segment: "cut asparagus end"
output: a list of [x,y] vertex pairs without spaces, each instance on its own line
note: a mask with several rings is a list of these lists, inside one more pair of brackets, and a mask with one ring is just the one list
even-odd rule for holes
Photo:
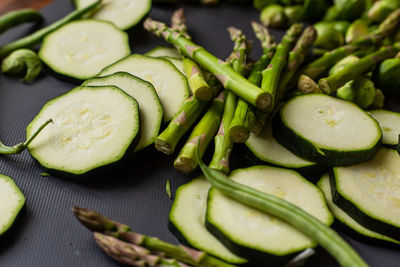
[[273,101],[272,98],[271,94],[267,92],[264,92],[257,97],[256,102],[256,107],[263,111],[267,112],[268,111],[271,109]]
[[188,173],[196,169],[197,165],[197,161],[192,158],[182,156],[182,157],[177,158],[174,162],[174,168],[184,173]]
[[325,93],[327,94],[331,94],[335,92],[334,88],[332,88],[327,80],[323,78],[318,81],[318,85],[321,90]]
[[234,125],[230,127],[229,131],[229,135],[232,140],[236,143],[245,143],[248,139],[250,135],[250,130],[248,129],[243,125]]
[[307,75],[301,75],[298,82],[298,90],[303,93],[306,94],[315,93],[320,91],[320,89],[317,83]]
[[198,87],[196,91],[194,93],[195,97],[201,100],[207,101],[213,98],[214,97],[214,93],[212,89],[208,86],[201,86],[203,87]]
[[173,154],[175,146],[173,146],[169,143],[163,140],[157,139],[155,141],[155,146],[157,150],[167,155]]

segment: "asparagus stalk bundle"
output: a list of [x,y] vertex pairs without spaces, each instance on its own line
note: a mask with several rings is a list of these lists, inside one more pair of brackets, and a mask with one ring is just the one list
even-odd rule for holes
[[112,220],[94,211],[88,209],[77,207],[73,207],[72,211],[77,219],[87,228],[92,231],[100,233],[107,236],[111,236],[128,243],[145,248],[155,253],[161,253],[167,257],[186,263],[192,266],[203,267],[234,267],[232,265],[213,257],[202,251],[200,251],[183,246],[176,246],[153,237],[142,235],[132,231],[129,226]]
[[325,78],[319,80],[318,84],[322,91],[328,94],[336,92],[336,90],[355,78],[371,69],[373,66],[385,59],[393,57],[400,51],[400,41],[391,46],[382,47],[377,51],[366,56],[362,58],[353,64],[346,66],[338,72]]
[[368,35],[353,42],[349,44],[335,49],[325,54],[321,57],[308,65],[302,70],[302,73],[308,76],[312,79],[316,79],[320,76],[325,73],[338,61],[346,56],[351,54],[356,51],[362,49],[367,49],[380,43],[383,39],[391,34],[394,30],[398,28],[400,21],[400,8],[390,14],[379,26],[379,28]]
[[186,18],[184,14],[184,10],[185,9],[181,8],[175,11],[171,17],[171,27],[176,30],[178,31],[188,39],[189,39],[190,41],[191,37],[187,32]]
[[[229,161],[230,157],[233,147],[233,142],[229,134],[229,128],[234,115],[237,104],[237,96],[233,93],[227,90],[225,93],[225,104],[223,114],[218,132],[214,139],[215,144],[215,148],[213,156],[209,166],[214,169],[218,170],[225,173],[229,173]],[[228,62],[234,66],[235,71],[241,72],[245,63],[246,53],[242,53],[247,50],[247,46],[248,44],[246,38],[233,38],[234,44],[235,42],[233,51],[231,55],[228,59]],[[243,52],[238,53],[239,50]]]
[[201,67],[213,74],[220,80],[223,86],[248,102],[262,110],[268,110],[272,104],[272,99],[270,94],[262,90],[259,87],[252,84],[235,71],[233,69],[228,63],[217,58],[208,52],[202,47],[195,44],[178,31],[168,27],[165,23],[159,22],[149,18],[144,23],[145,29],[166,40],[177,47],[183,55],[189,57],[197,63]]
[[187,173],[193,171],[197,167],[198,163],[196,157],[196,152],[198,145],[199,147],[201,157],[205,152],[210,142],[211,142],[217,131],[221,121],[221,118],[224,106],[224,92],[221,92],[219,96],[213,100],[212,104],[208,110],[204,115],[198,124],[196,125],[188,139],[188,140],[181,150],[180,153],[174,162],[174,168],[182,172]]

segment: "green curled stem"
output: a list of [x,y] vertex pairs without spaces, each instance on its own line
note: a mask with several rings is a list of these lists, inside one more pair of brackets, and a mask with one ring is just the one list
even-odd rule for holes
[[19,76],[23,76],[22,81],[25,82],[30,82],[34,80],[40,73],[42,69],[42,65],[41,61],[38,56],[35,52],[29,49],[20,49],[13,52],[3,60],[1,68],[2,73],[4,73]]
[[49,119],[39,127],[39,129],[30,137],[24,142],[10,147],[11,146],[6,146],[5,144],[0,141],[0,154],[18,154],[24,151],[28,146],[37,136],[49,123],[53,123],[53,119]]

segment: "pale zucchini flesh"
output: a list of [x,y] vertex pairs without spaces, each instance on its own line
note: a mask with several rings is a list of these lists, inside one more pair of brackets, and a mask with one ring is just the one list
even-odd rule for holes
[[79,175],[87,175],[99,168],[118,162],[123,159],[126,153],[132,149],[139,134],[140,125],[138,104],[133,98],[120,89],[114,86],[105,86],[101,87],[78,87],[46,103],[34,120],[27,126],[27,137],[31,136],[45,120],[52,119],[53,123],[48,125],[32,142],[28,147],[30,154],[43,166],[50,171],[64,174]]
[[153,57],[169,57],[179,59],[181,59],[181,56],[176,48],[172,47],[162,46],[158,46],[151,50],[146,53],[145,55]]
[[367,112],[369,112],[373,118],[377,120],[381,128],[383,136],[382,139],[382,143],[390,147],[393,147],[397,145],[399,141],[400,129],[400,113],[395,112],[387,110],[371,110]]
[[[91,14],[91,18],[95,19],[108,21],[114,24],[119,28],[125,30],[130,28],[140,22],[145,15],[150,11],[151,7],[151,0],[103,0],[103,2],[99,8]],[[77,9],[83,8],[92,3],[96,0],[75,0],[75,4]]]
[[288,101],[281,109],[273,122],[273,133],[278,142],[295,154],[308,160],[316,162],[323,165],[334,166],[346,166],[359,163],[373,158],[380,147],[382,134],[381,130],[377,122],[365,112],[353,103],[322,94],[310,94],[308,95],[298,96]]
[[283,167],[290,168],[303,168],[312,166],[317,165],[310,161],[304,159],[294,154],[288,150],[283,146],[277,142],[272,133],[272,127],[271,123],[267,123],[263,131],[258,135],[251,133],[249,138],[246,142],[247,147],[249,148],[256,157],[268,163]]
[[154,87],[161,101],[164,112],[164,122],[170,121],[179,110],[183,103],[189,96],[189,92],[186,78],[168,60],[135,54],[123,59],[107,67],[100,72],[98,76],[103,76],[122,71],[127,72],[151,83]]
[[136,152],[152,144],[158,135],[163,118],[163,112],[160,100],[153,86],[149,83],[128,73],[119,72],[108,76],[106,76],[87,80],[81,85],[86,86],[96,86],[113,85],[118,87],[124,91],[138,102],[140,113],[140,118],[141,136],[139,142],[135,148]]
[[169,215],[170,227],[172,224],[172,231],[190,245],[231,263],[238,264],[242,264],[246,262],[246,260],[237,256],[231,252],[206,229],[205,224],[205,220],[208,190],[211,186],[204,177],[199,177],[179,187],[176,193],[175,199]]
[[[254,261],[263,261],[278,264],[282,264],[299,252],[307,248],[315,246],[315,242],[285,222],[249,207],[231,199],[216,189],[211,188],[209,192],[207,209],[206,222],[208,229],[236,254]],[[328,225],[332,224],[333,218],[327,207],[323,194],[318,188],[294,171],[275,167],[261,166],[256,166],[248,168],[237,170],[232,173],[230,179],[284,199],[300,207]]]
[[323,192],[325,196],[328,206],[335,218],[358,234],[372,239],[385,241],[397,244],[400,244],[400,241],[397,241],[389,237],[380,234],[370,230],[361,225],[345,212],[334,203],[332,199],[331,187],[330,186],[329,174],[324,174],[318,182],[318,186]]
[[25,203],[25,198],[23,194],[13,180],[9,177],[0,173],[0,236],[4,234],[8,230],[10,229]]
[[183,66],[183,61],[180,59],[164,56],[166,57],[161,57],[165,59],[166,59],[172,63],[182,74],[186,76]]
[[84,80],[95,76],[100,70],[114,62],[130,54],[129,42],[127,34],[121,31],[112,24],[108,22],[95,20],[80,20],[69,23],[45,37],[43,44],[39,52],[39,56],[43,62],[51,68],[56,73],[77,79]]
[[334,203],[358,222],[358,223],[371,230],[400,241],[400,158],[396,150],[384,148],[381,148],[378,153],[372,160],[352,166],[334,168],[330,178],[333,199]]

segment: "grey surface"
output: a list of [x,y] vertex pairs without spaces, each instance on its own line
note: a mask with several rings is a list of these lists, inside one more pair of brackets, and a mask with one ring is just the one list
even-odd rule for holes
[[[17,223],[7,237],[0,239],[0,266],[119,266],[115,262],[106,257],[95,244],[89,231],[84,228],[75,220],[70,211],[71,206],[78,205],[99,211],[110,217],[130,225],[135,231],[159,237],[164,240],[176,243],[175,239],[167,228],[168,213],[171,203],[165,192],[165,182],[170,179],[173,193],[178,186],[198,174],[183,175],[172,169],[174,156],[165,156],[150,147],[129,161],[122,173],[109,175],[108,179],[89,184],[73,182],[55,177],[41,177],[42,168],[25,152],[16,156],[0,156],[0,172],[13,177],[27,198],[27,204]],[[61,80],[46,72],[39,80],[28,86],[15,79],[0,75],[0,139],[7,144],[14,144],[24,139],[25,128],[47,101],[70,90],[74,84]],[[205,8],[194,6],[187,7],[188,26],[195,41],[204,46],[220,58],[227,57],[233,47],[225,28],[232,25],[242,28],[249,38],[255,39],[250,27],[250,20],[257,20],[257,11],[245,6],[236,6],[224,5],[218,8]],[[400,254],[396,250],[367,245],[348,239],[371,266],[400,266]],[[139,24],[129,33],[132,38],[133,52],[143,53],[159,45],[165,45],[164,41],[146,33]],[[72,4],[65,0],[57,0],[42,11],[49,23],[74,10]],[[307,266],[337,266],[334,260],[321,249],[307,264]],[[6,43],[32,30],[29,25],[0,36],[0,44]],[[174,8],[154,7],[151,14],[154,18],[167,22]],[[239,166],[241,151],[235,151],[234,156],[235,166]],[[261,52],[259,45],[255,44],[253,54],[255,58]],[[391,104],[391,108],[396,109],[396,104]],[[392,96],[391,102],[395,102]]]

